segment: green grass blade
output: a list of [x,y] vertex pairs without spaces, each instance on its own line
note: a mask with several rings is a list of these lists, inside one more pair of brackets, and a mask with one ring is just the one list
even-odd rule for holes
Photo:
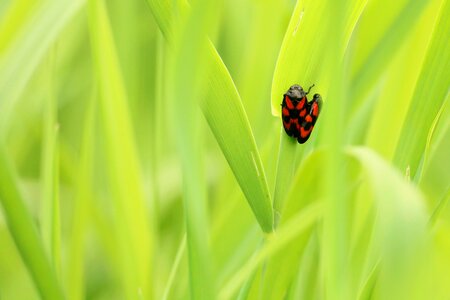
[[271,200],[264,170],[258,150],[244,109],[241,102],[238,92],[235,87],[231,77],[211,43],[207,55],[207,60],[211,62],[210,69],[209,83],[210,89],[207,97],[203,98],[201,105],[205,117],[233,172],[263,231],[267,232],[271,232],[273,227],[273,214]]
[[250,275],[242,286],[236,299],[239,300],[243,300],[248,299],[249,295],[250,289],[254,280],[255,280],[256,275],[256,271],[251,275]]
[[296,277],[293,282],[288,296],[286,300],[305,299],[314,299],[316,295],[318,285],[317,283],[319,268],[318,269],[319,252],[319,244],[317,234],[313,233],[310,238],[306,247],[303,254]]
[[[449,91],[441,107],[435,117],[433,121],[427,136],[427,139],[424,151],[423,160],[423,164],[425,167],[429,163],[429,159],[433,138],[439,143],[442,136],[445,132],[450,126],[450,95]],[[438,125],[442,125],[438,128],[442,131],[437,133],[436,133]],[[420,177],[418,181],[420,182]]]
[[280,251],[294,239],[303,233],[322,217],[323,208],[321,203],[314,203],[292,217],[287,223],[280,227],[278,231],[269,237],[268,241],[255,256],[250,259],[240,270],[236,272],[232,279],[223,286],[219,294],[219,299],[230,299],[237,290],[256,269],[256,268],[273,255]]
[[[31,5],[34,9],[29,12],[16,14],[14,6],[11,8],[13,15],[4,26],[0,35],[0,108],[3,115],[0,121],[0,133],[4,132],[10,120],[12,108],[24,90],[33,73],[54,41],[65,26],[83,6],[85,0],[65,1],[41,1],[37,4],[17,2],[17,5]],[[19,33],[15,27],[19,27],[19,23],[21,25]]]
[[43,299],[63,299],[63,295],[57,280],[55,271],[48,260],[41,240],[31,215],[30,214],[19,191],[18,184],[11,166],[3,146],[0,146],[0,199],[10,232],[25,263]]
[[449,187],[446,193],[438,203],[438,204],[433,211],[430,217],[429,222],[430,226],[434,226],[442,211],[450,200],[450,189]]
[[299,1],[297,2],[283,41],[278,58],[272,83],[271,101],[272,113],[275,116],[280,116],[281,108],[282,96],[292,84],[299,84],[305,89],[315,83],[311,93],[319,92],[323,96],[323,92],[326,88],[322,77],[323,73],[320,67],[322,61],[325,53],[325,48],[321,46],[326,44],[326,26],[314,26],[317,21],[317,16],[323,15],[325,8],[325,1]]
[[109,185],[116,218],[115,228],[119,245],[118,250],[122,269],[120,275],[123,281],[127,298],[149,297],[152,293],[150,289],[150,271],[152,252],[152,235],[145,203],[141,175],[129,112],[127,97],[106,9],[104,1],[89,1],[89,16],[92,47],[99,92],[99,106],[103,123],[103,132],[107,146],[106,157],[108,165]]
[[42,165],[42,183],[43,187],[42,194],[42,200],[41,231],[44,244],[57,272],[61,271],[61,265],[60,216],[59,191],[59,170],[58,137],[59,127],[57,119],[57,100],[55,99],[53,81],[54,83],[54,52],[51,56],[48,68],[49,77],[48,84],[48,98],[45,104],[46,106],[43,120],[44,130]]
[[[417,1],[408,1],[399,14],[386,29],[383,35],[378,39],[376,44],[361,64],[361,68],[353,76],[351,84],[354,95],[360,95],[364,91],[368,91],[371,86],[378,80],[385,69],[385,67],[394,56],[395,51],[401,48],[399,47],[408,35],[410,28],[412,28],[429,3],[430,1],[421,0]],[[380,13],[389,4],[388,0],[385,4],[379,3],[373,6],[378,6]],[[379,19],[379,14],[371,17]]]
[[448,154],[450,147],[450,93],[448,93],[445,101],[435,119],[432,126],[429,131],[427,141],[423,158],[422,169],[420,173],[420,178],[418,179],[419,185],[431,201],[433,208],[436,204],[436,201],[442,199],[445,194],[450,187],[450,184],[448,178],[450,178],[450,163],[448,159]]
[[[207,121],[242,190],[262,229],[266,232],[271,232],[273,227],[273,214],[271,200],[264,170],[259,153],[250,126],[249,122],[238,92],[228,71],[213,45],[209,43],[203,62],[208,66],[208,90],[200,105]],[[171,18],[165,14],[171,9],[168,1],[147,0],[155,18],[169,43],[172,43],[171,38],[173,29],[170,23]]]
[[[343,55],[355,25],[367,1],[361,0],[353,0],[348,4],[349,10],[345,12],[346,16],[342,34],[343,42],[338,48],[330,50],[330,37],[327,31],[327,19],[331,11],[325,1],[298,0],[286,31],[280,51],[274,74],[272,83],[271,100],[272,114],[279,117],[281,112],[280,105],[282,100],[282,96],[292,84],[299,84],[306,90],[310,85],[315,84],[311,93],[320,93],[326,103],[329,85],[335,78],[330,77],[323,60],[328,57],[331,50],[333,53],[333,57],[341,58]],[[320,21],[317,16],[321,16]],[[333,24],[332,20],[329,24]]]
[[174,12],[173,5],[176,1],[168,0],[146,0],[154,17],[158,26],[166,39],[172,42],[173,36],[173,24]]
[[[450,36],[450,19],[449,17],[450,5],[449,1],[444,1],[441,7],[439,19],[432,34],[432,38],[423,67],[421,74],[417,83],[411,104],[403,126],[402,132],[400,136],[394,158],[394,162],[401,170],[405,170],[409,166],[411,170],[411,177],[414,178],[424,151],[429,130],[447,94],[450,83],[450,49],[450,44],[447,37]],[[423,99],[431,99],[427,102]]]
[[[173,83],[176,88],[168,88],[168,103],[173,113],[177,148],[180,156],[183,178],[183,204],[186,223],[186,234],[188,254],[190,295],[192,299],[213,299],[215,294],[215,279],[212,269],[209,241],[209,223],[207,215],[208,210],[206,177],[204,172],[203,143],[201,112],[198,103],[198,99],[204,84],[204,76],[209,67],[208,62],[203,60],[207,47],[205,29],[214,27],[213,18],[214,14],[214,2],[206,0],[200,0],[193,3],[192,8],[178,20],[175,33],[173,57],[170,66],[169,73],[170,77],[168,82]],[[183,100],[183,106],[179,102],[181,96]]]
[[85,278],[84,273],[84,244],[86,233],[90,199],[92,202],[93,161],[95,112],[96,102],[94,98],[90,98],[90,103],[89,103],[84,124],[81,151],[78,172],[79,176],[76,183],[76,194],[71,236],[69,244],[69,257],[67,281],[66,285],[68,293],[68,299],[75,300],[80,300],[85,298],[84,294],[85,290],[84,282]]
[[345,186],[344,176],[349,168],[343,163],[342,146],[344,139],[343,127],[345,115],[344,102],[348,94],[347,90],[348,84],[345,62],[342,58],[346,47],[345,34],[345,28],[347,20],[347,12],[353,3],[340,3],[331,0],[326,2],[327,9],[325,13],[326,25],[327,44],[326,48],[334,49],[335,53],[327,52],[325,58],[326,73],[329,77],[329,95],[332,100],[327,103],[322,120],[323,132],[322,136],[329,148],[325,160],[326,167],[323,176],[323,185],[318,185],[326,190],[325,199],[324,226],[323,246],[324,250],[323,254],[325,285],[325,293],[329,299],[348,299],[350,291],[350,283],[346,267],[348,246],[349,209],[350,204],[344,193],[348,191],[342,186]]
[[274,217],[274,225],[275,229],[278,224],[281,217],[281,213],[283,209],[284,201],[285,197],[289,191],[289,189],[292,184],[292,177],[294,173],[295,168],[295,164],[293,162],[293,157],[295,157],[295,153],[297,148],[297,141],[293,139],[286,135],[283,128],[281,128],[280,140],[280,144],[278,156],[277,170],[275,186],[274,191],[273,201]]
[[174,261],[173,262],[172,266],[167,283],[164,289],[164,294],[163,292],[162,300],[167,300],[170,294],[170,290],[171,290],[175,277],[175,276],[178,271],[180,263],[186,248],[186,236],[184,235],[179,247]]
[[[348,140],[355,144],[364,143],[388,159],[392,159],[396,148],[403,123],[414,92],[414,87],[417,83],[420,72],[423,67],[424,60],[429,44],[432,30],[439,15],[439,10],[442,0],[434,0],[429,2],[424,11],[420,11],[419,15],[415,17],[411,15],[407,19],[393,20],[405,12],[405,3],[399,2],[394,3],[387,14],[385,15],[387,2],[371,2],[362,18],[358,29],[353,40],[352,47],[347,54],[347,59],[353,67],[351,72],[357,74],[364,65],[360,66],[367,58],[369,52],[374,51],[374,47],[391,47],[389,55],[380,57],[376,67],[382,73],[374,74],[375,78],[369,79],[373,84],[368,83],[365,90],[358,95],[352,85],[350,97],[347,97],[350,117],[348,124]],[[412,27],[402,36],[403,42],[399,44],[395,38],[392,46],[382,45],[377,41],[387,35],[395,33],[397,29],[389,26],[395,26],[396,22],[403,22],[410,23]],[[395,111],[395,117],[386,122],[386,118],[392,114]],[[384,16],[381,21],[379,17],[382,13]],[[372,26],[376,22],[377,26]]]
[[372,299],[372,296],[374,291],[378,276],[379,276],[380,262],[378,261],[372,269],[368,275],[368,276],[364,282],[358,294],[358,299],[363,300],[368,299],[366,300]]
[[427,262],[424,245],[427,240],[426,229],[427,220],[423,198],[419,191],[406,181],[396,169],[389,165],[370,149],[359,147],[353,147],[348,150],[349,155],[358,161],[366,175],[372,189],[375,202],[379,211],[377,229],[378,243],[376,247],[380,247],[382,258],[378,280],[380,297],[392,296],[397,299],[421,299],[421,293],[426,290],[427,283],[415,275],[424,273]]

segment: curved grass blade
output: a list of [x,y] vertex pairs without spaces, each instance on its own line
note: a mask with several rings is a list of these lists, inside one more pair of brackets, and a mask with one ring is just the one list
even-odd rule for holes
[[271,232],[273,228],[273,214],[271,201],[265,173],[257,147],[244,109],[238,93],[230,75],[225,67],[213,45],[210,42],[207,54],[207,60],[211,62],[209,69],[209,75],[208,79],[210,88],[207,97],[203,98],[200,104],[206,119],[232,170],[263,231],[267,232]]
[[[336,67],[340,62],[355,25],[367,1],[354,0],[347,10],[340,6],[336,10],[324,1],[302,1],[297,2],[284,38],[278,59],[272,84],[271,102],[272,114],[276,116],[280,116],[280,105],[282,96],[291,85],[297,83],[305,88],[314,83],[313,93],[318,92],[326,100],[331,81],[343,77],[332,73],[332,69],[338,71]],[[280,150],[278,157],[278,161],[274,197],[275,225],[279,220],[279,212],[283,210],[284,199],[292,184],[291,175],[295,168],[292,159],[294,150],[299,146],[295,143],[288,145],[287,138],[281,129]],[[339,22],[343,32],[338,40],[335,32],[330,32],[327,19],[339,19],[338,14],[346,15],[345,22]],[[332,106],[328,110],[330,116],[339,115]],[[335,67],[330,66],[331,57],[337,57]],[[317,16],[321,16],[326,21],[318,22]],[[330,133],[330,136],[337,140],[338,136]],[[339,94],[334,94],[336,100],[341,98]],[[339,107],[339,103],[335,100],[334,107]],[[335,128],[336,122],[328,128]],[[323,60],[328,57],[327,65]],[[336,30],[338,24],[332,24]],[[340,82],[334,85],[340,87]],[[336,11],[336,16],[332,14]],[[332,119],[328,123],[333,123]]]
[[[7,128],[13,107],[17,100],[25,89],[26,84],[30,79],[34,71],[41,61],[51,45],[64,27],[82,7],[86,0],[81,0],[69,1],[66,0],[62,1],[40,1],[34,9],[27,13],[12,17],[0,32],[0,108],[2,112],[2,118],[0,118],[0,134],[3,134]],[[22,25],[21,34],[15,32],[18,23]],[[24,4],[20,1],[16,5],[30,5],[29,3]]]
[[57,280],[55,271],[48,260],[41,240],[31,215],[25,205],[24,200],[20,194],[17,180],[15,178],[14,173],[6,154],[2,144],[0,147],[0,203],[2,204],[9,229],[20,253],[43,299],[64,299],[63,294]]
[[427,195],[429,200],[433,201],[433,206],[442,199],[450,187],[449,179],[450,177],[450,162],[448,158],[448,155],[450,147],[450,92],[436,117],[429,131],[420,173],[417,179],[421,188]]
[[379,276],[380,262],[381,261],[378,261],[369,273],[362,286],[358,294],[357,299],[363,300],[368,299],[366,300],[372,299],[378,276]]
[[366,4],[367,0],[354,0],[348,5],[349,9],[345,12],[345,20],[343,36],[343,42],[340,48],[336,49],[330,46],[330,36],[328,36],[329,24],[326,18],[331,18],[330,11],[331,10],[326,1],[298,0],[286,31],[277,62],[272,84],[271,101],[272,114],[275,116],[280,116],[280,107],[282,96],[291,85],[298,84],[305,88],[315,83],[312,93],[319,92],[326,103],[330,80],[334,80],[327,71],[323,60],[332,53],[333,57],[339,57],[338,62],[342,58],[348,42],[356,24]]
[[[228,71],[212,43],[208,42],[204,63],[208,66],[208,76],[206,97],[203,97],[200,103],[203,113],[247,200],[263,231],[271,232],[273,228],[273,214],[271,200],[264,170],[256,143],[251,130],[249,122],[238,92]],[[154,16],[169,43],[173,43],[173,32],[172,15],[168,13],[173,11],[170,1],[147,0]]]
[[[416,85],[431,38],[430,32],[432,32],[439,14],[439,8],[442,4],[442,0],[432,0],[426,5],[425,10],[415,7],[415,3],[411,4],[400,1],[393,4],[388,14],[380,20],[379,16],[387,11],[385,6],[393,2],[371,2],[362,18],[353,40],[351,49],[346,54],[346,59],[350,62],[354,81],[360,73],[369,72],[374,77],[367,80],[362,89],[351,85],[351,95],[347,98],[350,118],[347,124],[348,130],[348,140],[355,144],[365,143],[387,158],[393,157],[404,120],[414,92],[412,87]],[[369,55],[378,56],[379,62],[367,61]],[[409,28],[406,32],[399,32],[398,23]],[[386,122],[386,117],[395,111],[395,117]],[[386,51],[387,55],[379,55],[376,51]],[[399,37],[389,37],[389,35],[399,35]],[[410,5],[414,7],[415,13],[411,10]],[[391,41],[391,45],[382,43]],[[364,70],[367,64],[368,70]],[[377,26],[373,26],[376,22]]]
[[234,275],[232,279],[223,286],[219,294],[219,299],[230,299],[245,281],[264,261],[280,251],[294,239],[303,233],[322,217],[323,208],[321,203],[314,203],[309,206],[291,218],[287,223],[280,227],[278,231],[273,235],[269,237],[268,241],[257,254],[253,257]]
[[[418,190],[401,176],[396,169],[389,165],[370,149],[359,147],[348,148],[348,154],[359,162],[370,184],[375,202],[379,211],[377,231],[378,241],[382,257],[378,281],[380,297],[393,296],[397,299],[420,299],[421,292],[427,289],[427,283],[415,275],[425,271],[426,259],[426,234],[427,219],[425,209],[424,200]],[[371,281],[376,279],[372,277]]]
[[450,50],[450,44],[447,37],[450,36],[450,20],[448,13],[450,10],[450,2],[445,0],[440,9],[440,16],[432,35],[433,35],[423,66],[421,73],[416,85],[413,98],[408,111],[398,143],[394,158],[394,162],[401,170],[405,170],[409,165],[411,172],[411,177],[415,178],[426,144],[428,132],[441,106],[447,95],[450,84]]
[[430,217],[429,222],[430,226],[434,226],[442,211],[450,200],[450,188],[449,186],[446,193],[438,203],[438,204],[433,211]]
[[[288,26],[279,54],[272,83],[271,102],[272,114],[275,116],[280,116],[280,107],[282,96],[292,84],[300,84],[304,89],[314,84],[313,92],[317,90],[324,91],[323,75],[321,68],[321,63],[325,54],[326,48],[321,46],[326,44],[326,26],[316,26],[317,20],[317,16],[324,15],[325,7],[325,1],[304,1],[298,0]],[[322,93],[322,97],[326,98]]]
[[[413,27],[429,3],[429,1],[420,0],[416,1],[408,1],[404,6],[398,15],[386,29],[381,37],[375,41],[378,43],[372,48],[370,52],[360,65],[359,70],[353,75],[351,85],[354,95],[361,95],[364,91],[368,91],[370,87],[378,79],[383,72],[385,67],[394,56],[393,54],[407,37],[411,27]],[[374,5],[378,8],[378,12],[383,12],[390,2],[386,0],[384,4],[380,2]],[[372,14],[373,21],[368,24],[374,24],[379,18],[379,14]]]

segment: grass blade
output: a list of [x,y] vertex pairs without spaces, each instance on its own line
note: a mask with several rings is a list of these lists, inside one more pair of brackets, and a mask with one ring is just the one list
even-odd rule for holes
[[150,289],[150,272],[152,244],[151,228],[147,216],[143,191],[141,173],[139,169],[139,164],[135,147],[134,134],[129,116],[129,110],[127,106],[127,97],[122,77],[109,21],[104,1],[91,0],[89,4],[89,16],[92,48],[99,91],[99,107],[102,115],[103,127],[107,148],[106,156],[109,170],[109,179],[114,208],[116,215],[116,228],[122,267],[121,274],[125,288],[125,294],[127,298],[149,297],[152,293]]
[[84,123],[81,151],[78,173],[81,175],[76,183],[76,196],[71,237],[70,243],[68,271],[67,281],[68,299],[75,300],[85,299],[84,290],[85,292],[84,281],[84,245],[88,216],[89,203],[92,198],[93,163],[94,133],[96,103],[92,97],[86,114],[86,119]]
[[[0,121],[0,134],[4,133],[7,128],[13,106],[24,90],[33,73],[56,38],[64,27],[82,7],[85,1],[84,0],[66,1],[40,1],[39,4],[31,4],[35,11],[15,16],[5,24],[5,28],[1,30],[0,41],[0,106],[3,115]],[[23,35],[15,31],[18,23],[23,23]],[[30,5],[30,3],[23,4],[21,0],[17,5]],[[15,6],[11,8],[14,14]]]
[[448,93],[445,101],[435,119],[428,133],[427,144],[425,148],[420,174],[418,181],[419,185],[431,201],[433,206],[442,199],[450,187],[450,184],[448,178],[450,178],[450,164],[448,160],[448,154],[450,147],[450,93]]
[[280,227],[278,231],[272,236],[271,235],[268,241],[257,254],[246,263],[234,276],[229,282],[224,285],[219,294],[219,299],[230,299],[236,291],[255,270],[260,265],[267,259],[279,251],[290,242],[301,234],[321,218],[323,209],[321,203],[314,203],[292,217],[287,223]]
[[[361,67],[352,78],[351,86],[355,95],[360,95],[364,91],[368,91],[370,86],[374,84],[377,79],[379,79],[384,70],[385,65],[394,57],[393,53],[396,51],[408,35],[409,31],[419,19],[420,14],[424,11],[429,2],[422,0],[417,1],[408,1],[399,14],[387,28],[382,37],[378,39],[376,44],[365,59],[361,64]],[[379,11],[388,4],[388,0],[384,5],[379,2]],[[378,19],[379,19],[379,15],[372,15]]]
[[[321,94],[325,103],[327,100],[328,89],[331,81],[336,80],[326,71],[327,67],[324,62],[324,58],[328,57],[331,53],[340,60],[343,56],[349,39],[353,31],[359,17],[366,4],[367,0],[352,0],[346,7],[351,8],[345,11],[346,16],[342,34],[343,38],[343,42],[337,49],[330,47],[330,41],[331,37],[327,31],[327,26],[324,26],[331,11],[327,5],[326,1],[298,0],[286,31],[280,51],[273,78],[272,85],[271,101],[272,113],[275,116],[280,116],[280,107],[282,96],[292,84],[300,84],[303,88],[307,88],[314,83],[315,85],[312,90],[312,94],[317,92]],[[323,16],[322,19],[323,24],[318,24],[317,16]]]
[[57,272],[61,272],[61,260],[60,221],[59,186],[59,166],[58,137],[59,127],[57,119],[57,108],[58,104],[54,94],[53,80],[54,78],[54,53],[52,53],[48,69],[49,76],[48,85],[48,101],[46,101],[46,105],[43,122],[44,128],[44,134],[42,164],[42,186],[43,184],[42,199],[41,231],[43,239],[44,246],[46,246],[47,252],[51,258]]
[[[198,104],[198,99],[204,83],[204,75],[209,67],[208,61],[203,61],[204,54],[207,50],[205,28],[213,28],[214,2],[201,0],[193,3],[192,9],[178,20],[177,27],[175,33],[173,58],[169,70],[170,77],[168,82],[173,83],[176,89],[168,88],[168,96],[174,117],[175,134],[178,152],[180,156],[183,176],[183,200],[186,225],[186,234],[188,254],[190,292],[192,299],[212,299],[215,294],[215,279],[212,272],[209,242],[209,224],[207,214],[208,208],[206,178],[204,172],[203,141],[200,110]],[[179,104],[181,90],[184,105]]]
[[[421,293],[425,290],[426,284],[421,278],[416,277],[415,274],[422,274],[425,270],[427,253],[424,247],[426,240],[426,228],[427,220],[425,211],[424,200],[419,192],[399,174],[397,170],[390,166],[371,150],[360,147],[353,147],[348,150],[348,154],[360,163],[373,191],[375,202],[379,211],[379,215],[377,235],[380,249],[382,255],[379,280],[380,297],[393,296],[397,299],[422,299]],[[371,281],[376,279],[371,277]]]
[[221,148],[251,208],[263,231],[267,232],[271,232],[273,228],[273,211],[264,169],[261,160],[252,132],[238,93],[230,76],[214,47],[210,44],[209,50],[207,54],[207,60],[211,62],[210,69],[209,83],[210,89],[207,97],[203,98],[201,105],[203,113]]
[[[263,231],[271,233],[273,226],[273,214],[271,200],[264,170],[256,143],[251,130],[249,122],[238,92],[228,71],[216,50],[210,41],[203,61],[208,67],[208,87],[207,96],[202,98],[200,105],[204,115],[245,196],[257,219]],[[147,0],[154,16],[160,28],[168,40],[169,44],[173,42],[171,39],[173,35],[173,24],[171,24],[172,16],[167,13],[171,11],[170,1]]]
[[[450,49],[450,44],[447,37],[450,36],[450,20],[448,13],[450,10],[450,5],[449,1],[444,1],[441,7],[439,19],[432,34],[433,35],[421,73],[416,85],[415,92],[408,111],[398,143],[394,158],[394,162],[401,170],[405,170],[409,165],[411,172],[411,177],[415,178],[420,160],[421,160],[425,147],[429,130],[447,94],[450,83]],[[432,101],[424,101],[424,99],[432,99]]]
[[277,170],[275,186],[274,191],[273,201],[274,217],[274,227],[276,228],[278,224],[281,217],[281,213],[283,209],[285,197],[289,191],[289,187],[291,186],[291,179],[294,173],[295,165],[292,158],[295,157],[295,153],[297,148],[297,141],[289,137],[284,133],[284,129],[281,128],[280,140],[280,144],[278,156]]
[[36,227],[32,218],[25,205],[24,200],[20,194],[17,181],[13,174],[13,170],[8,159],[3,146],[0,146],[0,199],[10,232],[25,263],[43,299],[63,299],[63,295],[57,280],[55,271],[49,262],[45,253],[42,242],[39,237]]
[[170,289],[171,289],[177,272],[182,258],[186,248],[186,236],[183,236],[183,238],[178,249],[177,253],[170,272],[168,280],[163,293],[162,300],[167,300],[170,294]]
[[286,300],[305,299],[314,299],[316,295],[318,285],[317,282],[318,274],[318,270],[317,266],[319,263],[319,243],[318,239],[317,234],[313,233],[311,236],[305,249],[300,263],[296,277],[293,282],[288,296]]

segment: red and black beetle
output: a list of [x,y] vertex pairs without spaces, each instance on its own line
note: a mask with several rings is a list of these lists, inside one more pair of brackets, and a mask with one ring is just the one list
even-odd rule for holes
[[297,85],[293,85],[289,89],[283,96],[282,107],[282,118],[283,126],[287,134],[292,137],[297,139],[298,143],[302,144],[306,142],[311,134],[320,112],[322,104],[322,99],[319,94],[315,94],[312,101],[308,102],[307,95],[313,86],[309,87],[308,92],[305,92],[301,86]]

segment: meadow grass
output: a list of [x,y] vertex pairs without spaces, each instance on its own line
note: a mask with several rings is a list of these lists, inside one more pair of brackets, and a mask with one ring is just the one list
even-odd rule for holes
[[[450,1],[441,0],[254,1],[162,0],[69,0],[9,1],[0,4],[0,299],[444,299],[449,296],[450,194]],[[311,138],[302,146],[285,134],[280,119],[282,95],[295,83],[322,95],[324,104]]]

